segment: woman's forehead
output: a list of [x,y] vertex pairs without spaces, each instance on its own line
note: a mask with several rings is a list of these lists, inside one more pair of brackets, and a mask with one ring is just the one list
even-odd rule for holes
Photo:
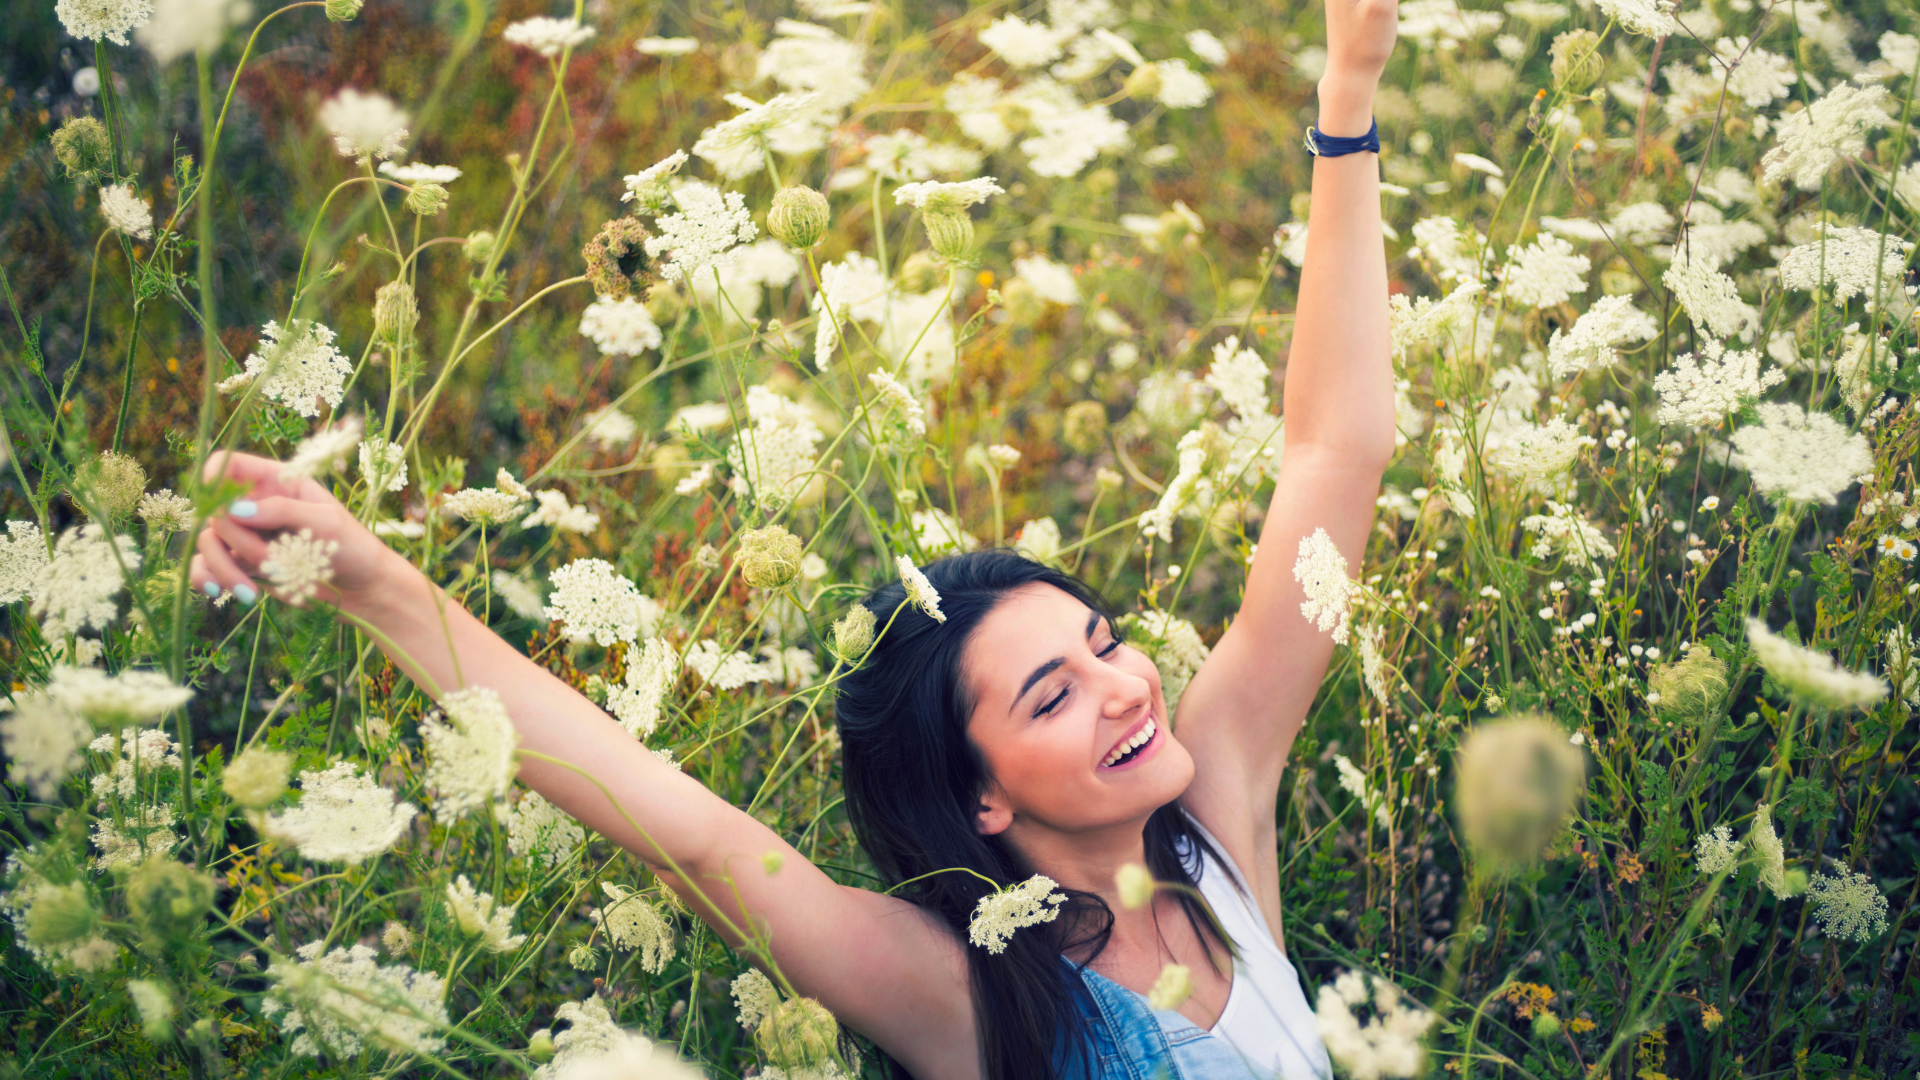
[[1099,615],[1082,600],[1050,584],[1034,583],[1009,592],[977,626],[965,650],[963,664],[978,700],[1011,692],[1001,682],[1017,682],[1035,665],[1061,655],[1088,637],[1090,620],[1098,621]]

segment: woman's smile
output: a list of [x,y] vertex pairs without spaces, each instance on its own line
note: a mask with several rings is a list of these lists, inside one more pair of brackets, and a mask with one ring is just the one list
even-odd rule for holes
[[1143,721],[1115,744],[1103,758],[1099,767],[1104,771],[1123,770],[1133,768],[1156,754],[1159,747],[1164,741],[1160,736],[1162,726],[1150,712]]

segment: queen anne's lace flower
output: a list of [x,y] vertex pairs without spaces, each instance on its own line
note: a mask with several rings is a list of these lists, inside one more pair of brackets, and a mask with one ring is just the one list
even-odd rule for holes
[[[738,181],[765,167],[765,152],[770,149],[775,135],[794,127],[810,127],[809,119],[816,114],[817,97],[806,93],[781,93],[761,104],[741,94],[731,92],[724,99],[742,112],[705,130],[692,147],[693,155],[708,161],[725,179]],[[677,191],[676,196],[683,210],[689,209]],[[742,244],[752,239],[752,233],[741,237]]]
[[1791,894],[1786,880],[1783,843],[1773,828],[1769,804],[1757,804],[1744,844],[1756,860],[1756,871],[1761,882],[1779,899],[1785,899]]
[[1573,506],[1547,500],[1548,515],[1530,515],[1522,521],[1522,527],[1538,537],[1530,551],[1535,559],[1547,559],[1557,550],[1569,561],[1581,566],[1591,573],[1600,573],[1602,561],[1617,558],[1617,552],[1596,526],[1591,523]]
[[1028,22],[1016,16],[1008,15],[995,21],[979,33],[978,37],[981,44],[996,54],[1009,65],[1018,68],[1030,68],[1051,62],[1059,57],[1067,39],[1071,36],[1043,23]]
[[668,179],[676,174],[689,158],[685,150],[676,150],[667,157],[640,172],[623,176],[625,189],[621,202],[638,201],[634,213],[659,214],[673,201]]
[[83,717],[59,705],[45,694],[17,695],[12,702],[0,702],[0,749],[4,749],[8,762],[8,778],[12,783],[24,786],[38,799],[45,801],[55,798],[60,784],[82,764],[81,751],[92,735],[92,728]]
[[1057,882],[1043,875],[1036,875],[1019,884],[995,891],[980,899],[970,919],[969,940],[994,955],[1002,953],[1017,930],[1053,921],[1068,898],[1064,893],[1056,892]]
[[403,151],[408,134],[408,117],[387,96],[377,93],[363,93],[351,87],[342,89],[319,108],[319,120],[333,134],[336,150],[343,156],[368,161],[375,157],[388,160]]
[[90,627],[104,630],[115,619],[117,608],[115,600],[127,578],[138,573],[143,555],[129,537],[108,534],[100,524],[91,523],[64,531],[55,544],[54,552],[32,594],[31,608],[48,638],[63,638]]
[[1715,424],[1784,379],[1784,374],[1774,367],[1761,372],[1761,357],[1757,351],[1727,350],[1721,342],[1709,338],[1699,354],[1687,353],[1677,358],[1671,368],[1656,375],[1653,387],[1660,400],[1659,421],[1664,424],[1685,424],[1697,427]]
[[1763,621],[1750,617],[1746,621],[1748,641],[1765,671],[1794,697],[1816,708],[1830,709],[1867,708],[1884,698],[1889,690],[1887,683],[1877,676],[1842,668],[1826,653],[1804,647],[1771,633]]
[[630,652],[623,683],[609,690],[607,707],[629,733],[640,739],[650,736],[657,727],[662,704],[678,679],[682,664],[678,654],[665,639],[650,637],[636,655]]
[[1626,32],[1659,38],[1682,33],[1682,28],[1673,14],[1676,5],[1669,0],[1599,0],[1600,9],[1608,18],[1616,20]]
[[1810,882],[1807,895],[1814,908],[1815,919],[1830,937],[1865,942],[1880,936],[1887,928],[1888,901],[1867,875],[1849,873],[1844,870],[1838,874],[1817,873]]
[[151,857],[169,855],[183,840],[174,830],[175,820],[171,804],[162,804],[151,806],[135,805],[127,807],[120,818],[104,817],[94,822],[91,839],[101,853],[94,861],[94,868],[105,871],[133,869]]
[[608,405],[588,415],[583,422],[583,433],[588,440],[601,449],[616,449],[630,444],[638,433],[638,428],[633,418],[613,405]]
[[1169,109],[1193,109],[1205,104],[1212,96],[1213,90],[1204,76],[1190,68],[1184,59],[1174,58],[1160,61],[1152,65],[1158,77],[1159,86],[1154,98]]
[[926,436],[925,410],[920,401],[906,386],[884,371],[876,371],[869,374],[869,379],[877,392],[876,405],[892,410],[897,413],[899,423],[910,440],[919,440]]
[[166,676],[157,672],[128,670],[112,675],[95,668],[56,665],[44,690],[53,701],[99,726],[145,723],[160,718],[192,699],[193,690],[177,686]]
[[338,541],[328,538],[316,539],[310,528],[303,528],[296,534],[283,534],[269,543],[261,570],[286,602],[297,605],[315,597],[321,586],[330,584],[333,578],[332,558],[339,548]]
[[745,206],[744,196],[737,192],[723,192],[708,184],[689,182],[680,186],[673,195],[679,212],[657,218],[660,234],[644,241],[648,256],[656,258],[671,252],[671,259],[658,268],[663,278],[686,279],[699,272],[730,261],[737,246],[751,242],[758,233]]
[[1078,304],[1081,297],[1072,272],[1067,266],[1037,254],[1013,260],[1015,278],[1032,287],[1034,294],[1043,300],[1067,306]]
[[1904,282],[1905,264],[1914,247],[1913,242],[1865,228],[1837,227],[1819,221],[1815,226],[1821,237],[1809,243],[1792,248],[1777,266],[1782,287],[1812,292],[1824,285],[1831,288],[1833,300],[1843,303],[1855,295],[1874,296],[1885,296]]
[[1187,32],[1185,40],[1190,50],[1200,59],[1216,67],[1222,66],[1227,62],[1228,54],[1226,47],[1217,36],[1204,29],[1200,29]]
[[301,441],[278,471],[282,483],[293,484],[304,478],[324,476],[329,473],[344,470],[362,436],[363,422],[359,417],[350,416],[339,422],[322,428]]
[[585,506],[571,506],[564,493],[556,490],[548,489],[533,493],[537,503],[537,507],[522,520],[522,526],[526,528],[549,526],[558,530],[585,535],[593,532],[599,525],[599,515],[590,511]]
[[462,934],[479,939],[480,946],[487,952],[500,953],[519,948],[526,940],[526,935],[511,934],[512,924],[518,905],[498,904],[492,894],[477,891],[463,873],[446,890],[447,904]]
[[929,214],[964,212],[968,208],[1004,191],[993,177],[983,177],[959,182],[923,182],[904,184],[895,189],[896,204],[910,206]]
[[549,869],[556,866],[585,840],[585,830],[576,820],[553,805],[537,792],[528,791],[522,796],[509,812],[507,823],[509,849],[514,857],[530,857]]
[[497,471],[495,488],[466,488],[445,497],[441,506],[449,515],[489,526],[504,525],[517,519],[526,503],[533,496],[503,468]]
[[464,173],[460,168],[448,165],[434,165],[416,162],[401,164],[390,161],[383,161],[376,170],[381,174],[408,185],[427,183],[444,185],[460,178]]
[[1790,178],[1802,191],[1816,191],[1830,168],[1843,157],[1856,157],[1865,151],[1867,134],[1894,121],[1884,108],[1889,92],[1882,86],[1859,87],[1843,81],[1803,110],[1787,114],[1777,125],[1777,145],[1764,157],[1763,179],[1770,183]]
[[750,1032],[756,1031],[781,1002],[780,992],[766,976],[756,969],[751,969],[732,981],[730,989],[737,1008],[737,1017],[741,1026]]
[[352,363],[333,346],[335,332],[320,323],[307,320],[294,320],[290,327],[283,327],[276,321],[269,321],[262,329],[266,347],[246,357],[244,372],[219,384],[222,393],[233,393],[256,379],[262,380],[260,393],[306,417],[318,416],[316,401],[324,401],[329,408],[337,408],[343,400],[346,380],[352,375]]
[[602,882],[601,887],[611,902],[604,908],[593,908],[588,916],[619,950],[640,952],[640,967],[651,973],[659,973],[672,958],[675,950],[673,929],[657,909],[628,887]]
[[1396,357],[1404,358],[1411,349],[1422,344],[1450,340],[1459,329],[1472,325],[1483,287],[1475,280],[1464,280],[1438,303],[1428,297],[1410,299],[1401,293],[1389,297],[1389,318],[1392,346]]
[[113,733],[101,734],[88,746],[92,752],[113,755],[109,769],[94,776],[91,783],[92,791],[97,798],[116,796],[122,799],[132,799],[137,791],[137,780],[149,780],[160,770],[177,770],[182,765],[172,738],[163,730],[125,727],[117,737]]
[[247,0],[155,0],[153,19],[136,31],[136,37],[152,54],[157,63],[165,65],[190,54],[209,56],[221,45],[229,28],[246,18],[252,10]]
[[595,29],[574,19],[536,16],[509,24],[502,33],[502,39],[508,43],[528,48],[545,57],[557,57],[563,50],[575,47],[591,39],[595,34]]
[[647,350],[659,347],[663,339],[662,331],[652,318],[646,305],[636,298],[628,297],[617,300],[602,298],[589,305],[582,313],[579,331],[596,345],[604,355],[636,355]]
[[1555,418],[1539,424],[1517,421],[1508,426],[1495,438],[1489,438],[1487,444],[1489,461],[1502,472],[1518,477],[1541,479],[1559,474],[1570,468],[1584,450],[1596,445],[1596,440],[1565,419]]
[[813,480],[812,474],[817,458],[814,448],[824,435],[803,407],[762,385],[748,388],[747,405],[752,424],[739,430],[728,452],[728,463],[734,473],[729,484],[738,495],[749,496],[762,506],[779,508],[800,497]]
[[350,1060],[370,1045],[401,1054],[436,1054],[446,1043],[439,1030],[448,1025],[445,981],[436,973],[416,971],[404,964],[379,965],[372,947],[359,944],[322,953],[326,942],[315,941],[295,949],[296,959],[275,957],[266,974],[273,983],[261,1008],[269,1017],[284,1013],[279,1022],[283,1031],[296,1036],[289,1047],[294,1054],[308,1056],[330,1055],[339,1061]]
[[374,777],[358,775],[356,763],[344,760],[323,771],[305,770],[300,773],[302,796],[299,806],[265,819],[263,831],[272,838],[293,844],[305,858],[317,861],[336,861],[355,865],[394,846],[418,811],[411,803],[393,803],[394,792],[378,785]]
[[1615,347],[1624,342],[1647,340],[1657,334],[1657,326],[1651,317],[1638,309],[1629,296],[1605,296],[1600,299],[1567,330],[1556,329],[1549,341],[1548,358],[1552,374],[1557,378],[1563,378],[1594,366],[1607,366],[1619,360]]
[[684,660],[685,666],[694,673],[705,686],[720,691],[734,690],[753,682],[768,681],[772,676],[771,672],[745,652],[727,650],[711,639],[704,639],[690,645]]
[[1270,390],[1271,375],[1266,364],[1252,348],[1241,348],[1238,336],[1231,336],[1213,347],[1213,364],[1204,379],[1205,383],[1215,389],[1231,409],[1241,417],[1264,416],[1270,412]]
[[1736,464],[1750,471],[1755,485],[1773,500],[1831,504],[1862,475],[1873,471],[1872,453],[1865,436],[1849,430],[1833,417],[1821,412],[1810,413],[1793,404],[1763,403],[1757,407],[1760,423],[1739,428],[1730,439],[1736,453]]
[[1586,289],[1585,276],[1591,265],[1586,255],[1575,254],[1569,241],[1557,236],[1545,235],[1510,253],[1510,263],[1503,273],[1507,295],[1518,303],[1543,308],[1566,302],[1570,296]]
[[1347,562],[1324,529],[1316,528],[1314,532],[1300,540],[1292,575],[1300,584],[1305,597],[1301,605],[1301,613],[1320,630],[1331,633],[1334,642],[1344,644],[1349,638],[1350,606],[1361,589],[1349,576]]
[[13,520],[6,523],[6,535],[0,538],[0,604],[9,604],[30,597],[42,580],[50,558],[43,533],[37,524],[27,521]]
[[401,445],[391,443],[379,436],[371,436],[360,443],[358,450],[359,467],[371,490],[393,492],[403,491],[408,481],[408,465]]
[[[1399,988],[1377,975],[1371,976],[1372,994],[1368,989],[1368,977],[1350,969],[1330,984],[1323,984],[1318,991],[1315,1013],[1319,1031],[1331,1058],[1349,1075],[1359,1080],[1378,1080],[1383,1077],[1409,1077],[1421,1074],[1424,1057],[1422,1039],[1437,1017],[1414,1003],[1404,1001]],[[1375,1017],[1363,1025],[1353,1011],[1365,1006],[1371,996]]]
[[1178,513],[1193,503],[1210,504],[1214,486],[1207,474],[1210,457],[1208,444],[1213,425],[1204,425],[1183,435],[1176,447],[1176,472],[1153,509],[1141,516],[1141,535],[1146,538],[1157,538],[1171,542],[1173,522]]
[[131,184],[111,184],[100,188],[101,210],[110,227],[135,239],[148,240],[152,235],[152,216],[150,206],[138,197]]
[[126,33],[145,25],[153,12],[152,0],[58,0],[54,12],[70,35],[83,40],[99,41],[103,38],[121,46],[129,45]]
[[1412,232],[1421,257],[1433,265],[1435,276],[1443,283],[1478,281],[1480,277],[1482,253],[1486,246],[1486,239],[1475,229],[1469,228],[1463,233],[1458,222],[1451,218],[1435,216],[1415,223]]
[[944,623],[947,619],[940,609],[940,596],[928,578],[904,555],[896,556],[896,565],[905,589],[908,602],[938,622]]
[[517,771],[516,752],[520,738],[497,692],[483,687],[470,687],[447,694],[440,703],[447,723],[441,723],[437,712],[422,720],[418,728],[429,757],[425,780],[436,791],[435,814],[448,818],[490,805],[505,796]]
[[[191,501],[173,493],[170,488],[163,488],[155,492],[142,495],[136,506],[136,513],[152,529],[162,534],[183,531],[191,527],[193,522],[193,505]],[[4,586],[0,586],[0,593],[4,593]]]
[[605,648],[619,641],[632,642],[641,631],[643,598],[631,581],[618,574],[612,564],[600,559],[589,558],[576,560],[554,571],[550,580],[552,588],[546,611],[547,618],[561,622],[571,641],[592,641]]
[[1707,833],[1699,834],[1696,838],[1695,847],[1696,865],[1700,874],[1708,876],[1730,872],[1737,867],[1740,845],[1733,840],[1730,827],[1722,825]]

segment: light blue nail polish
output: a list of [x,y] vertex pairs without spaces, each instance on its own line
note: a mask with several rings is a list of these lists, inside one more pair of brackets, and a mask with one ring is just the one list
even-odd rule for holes
[[209,580],[204,583],[202,587],[204,593],[210,598],[217,598],[221,592],[221,588],[217,582]]
[[230,516],[245,518],[250,518],[256,515],[258,511],[258,506],[254,501],[247,499],[240,499],[231,504],[229,511]]
[[256,591],[249,585],[241,584],[233,587],[234,596],[244,605],[252,605],[258,597]]

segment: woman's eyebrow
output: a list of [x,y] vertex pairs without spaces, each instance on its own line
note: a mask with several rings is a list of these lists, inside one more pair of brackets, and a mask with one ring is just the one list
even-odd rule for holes
[[[1009,710],[1009,716],[1017,704],[1036,683],[1065,663],[1065,657],[1056,657],[1039,665],[1025,680],[1017,693]],[[1090,615],[1084,631],[1086,637],[1089,641],[1102,618],[1098,611],[1090,611]]]

